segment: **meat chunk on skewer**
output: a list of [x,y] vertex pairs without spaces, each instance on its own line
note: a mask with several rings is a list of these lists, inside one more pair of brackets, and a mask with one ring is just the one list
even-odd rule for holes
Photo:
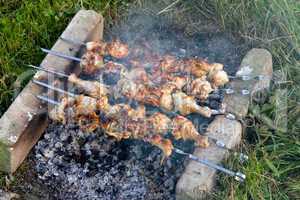
[[127,57],[129,53],[129,48],[127,44],[121,42],[121,41],[117,39],[115,40],[111,41],[113,42],[106,43],[102,41],[96,42],[87,42],[86,45],[87,51],[95,53],[101,56],[109,55],[111,56],[119,59]]
[[78,98],[66,97],[61,98],[61,103],[52,110],[49,112],[49,116],[52,120],[57,121],[63,124],[66,124],[67,119],[69,120],[78,122],[79,125],[82,130],[86,132],[91,132],[93,131],[100,126],[99,116],[95,113],[96,102],[94,98],[81,96],[76,97]]
[[190,85],[188,85],[187,89],[189,94],[198,98],[201,100],[203,100],[207,99],[209,95],[213,90],[210,83],[207,81],[205,76],[201,78],[198,78],[192,81]]
[[168,139],[166,139],[162,137],[159,135],[152,135],[154,136],[150,136],[144,140],[159,148],[163,151],[163,154],[164,156],[162,160],[163,161],[165,157],[169,157],[172,153],[173,149],[173,145],[171,141]]
[[107,43],[106,43],[102,41],[90,41],[92,42],[88,42],[87,41],[86,46],[87,51],[90,51],[96,53],[100,55],[102,55],[102,56],[107,54],[106,51],[106,49]]
[[117,40],[119,39],[115,40],[111,42],[106,45],[106,49],[108,53],[108,54],[114,57],[119,59],[127,57],[129,53],[129,48],[127,44],[123,43],[119,40]]
[[212,85],[213,88],[216,89],[221,86],[223,86],[230,81],[229,80],[227,73],[223,70],[213,70],[215,71],[211,71],[208,75],[208,79],[211,81]]
[[202,116],[209,117],[212,115],[212,110],[208,107],[203,107],[198,105],[195,100],[194,97],[190,96],[187,96],[185,93],[181,92],[176,92],[172,94],[174,105],[174,110],[185,116],[186,115],[193,113],[198,113],[202,115]]
[[81,115],[77,117],[77,119],[80,129],[87,133],[92,132],[99,127],[100,127],[100,120],[98,115],[94,112],[93,112],[86,115]]
[[153,135],[154,134],[158,134],[163,135],[167,133],[170,129],[172,126],[172,120],[165,115],[159,112],[155,112],[155,113],[148,117],[147,120],[147,127]]
[[103,57],[100,54],[92,52],[93,51],[87,51],[81,58],[81,60],[80,65],[83,72],[84,73],[90,75],[94,74],[95,73],[104,67]]
[[103,96],[104,96],[108,95],[109,91],[107,86],[97,81],[89,81],[83,80],[79,78],[74,74],[70,74],[68,81],[74,84],[75,84],[78,89],[85,94],[86,94],[94,98],[100,98]]
[[178,116],[173,119],[173,129],[172,134],[174,135],[175,139],[182,139],[186,140],[187,139],[191,139],[195,141],[197,145],[198,146],[203,147],[207,147],[209,146],[208,137],[200,135],[197,131],[192,122],[186,118],[182,116]]
[[54,107],[49,113],[49,117],[53,120],[59,122],[63,124],[66,124],[67,120],[66,115],[66,109],[70,106],[74,105],[75,101],[75,99],[71,97],[64,97],[61,99],[61,103],[57,106]]

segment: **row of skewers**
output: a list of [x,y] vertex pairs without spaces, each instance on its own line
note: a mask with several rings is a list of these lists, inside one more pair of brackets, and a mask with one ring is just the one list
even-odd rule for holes
[[[87,51],[81,58],[70,57],[72,60],[79,61],[83,74],[93,76],[98,73],[102,77],[108,74],[117,74],[119,78],[115,84],[106,84],[101,81],[84,80],[73,74],[69,75],[40,67],[33,67],[67,78],[68,82],[75,85],[80,94],[72,93],[40,81],[36,75],[34,83],[68,95],[62,98],[60,102],[41,96],[37,97],[43,100],[55,104],[54,108],[49,114],[50,119],[66,124],[68,120],[77,122],[82,129],[88,132],[93,131],[97,128],[101,128],[105,133],[120,140],[130,138],[141,139],[154,145],[161,149],[166,158],[174,152],[188,156],[192,159],[224,172],[240,180],[244,180],[245,176],[238,172],[231,171],[207,161],[186,153],[174,147],[171,140],[164,138],[165,134],[170,132],[175,139],[193,140],[197,146],[205,148],[209,146],[209,137],[200,134],[192,122],[184,116],[194,113],[198,113],[206,118],[216,114],[225,114],[225,109],[214,110],[206,106],[200,106],[196,100],[205,101],[213,91],[226,84],[230,80],[227,74],[223,69],[223,65],[218,63],[209,64],[207,61],[199,59],[178,59],[172,56],[161,56],[152,52],[148,47],[129,50],[127,45],[117,40],[110,43],[98,42],[90,42],[85,44]],[[135,108],[125,103],[109,104],[109,98],[117,99],[121,97],[139,102],[139,106]],[[122,64],[110,61],[105,63],[104,56],[110,56],[119,60],[124,59],[130,64],[130,70]],[[155,112],[150,115],[146,113],[145,105],[150,105],[159,108],[161,112]],[[42,49],[46,52],[69,59],[70,56],[48,50]],[[220,147],[226,148],[222,142],[211,139]],[[164,113],[175,113],[175,117],[170,117]]]

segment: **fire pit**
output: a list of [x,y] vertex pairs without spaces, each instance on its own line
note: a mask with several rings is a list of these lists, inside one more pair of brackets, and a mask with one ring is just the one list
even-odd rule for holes
[[[263,76],[242,73],[237,76],[227,74],[223,69],[222,64],[209,62],[193,56],[203,57],[207,55],[201,53],[198,46],[189,49],[181,45],[183,36],[178,36],[179,33],[165,35],[157,31],[154,38],[148,37],[137,38],[137,43],[131,40],[129,46],[117,40],[110,43],[88,43],[83,45],[89,50],[82,56],[74,57],[58,51],[42,50],[55,56],[80,62],[82,75],[71,69],[75,73],[70,76],[66,73],[53,68],[47,64],[47,68],[33,67],[63,78],[77,87],[66,90],[59,86],[63,85],[48,78],[48,83],[43,81],[44,75],[37,74],[33,83],[52,90],[45,95],[37,95],[38,99],[53,104],[54,108],[49,113],[50,118],[54,120],[49,125],[43,138],[36,146],[33,157],[38,177],[50,188],[53,198],[64,199],[175,199],[186,176],[182,174],[189,158],[212,169],[219,170],[242,181],[245,175],[224,168],[210,161],[210,156],[200,158],[192,154],[196,145],[205,148],[211,145],[206,152],[212,149],[216,152],[234,152],[230,149],[237,144],[233,142],[220,140],[216,134],[220,131],[206,126],[213,121],[215,115],[221,115],[214,122],[224,119],[235,122],[236,113],[228,111],[223,103],[224,95],[238,94],[245,98],[252,91],[247,88],[222,87],[231,79],[239,81],[265,80]],[[236,50],[234,46],[225,36],[213,35],[213,40],[219,37],[227,44],[226,48],[227,56],[236,57]],[[157,47],[152,43],[147,41],[155,41],[155,38],[173,45],[153,53],[151,47]],[[62,41],[78,48],[83,43],[63,36]],[[228,63],[224,62],[225,66],[234,65],[236,61]],[[151,55],[143,52],[143,48],[151,51]],[[210,54],[210,50],[206,47],[206,54]],[[70,96],[61,98],[62,93]],[[207,40],[208,47],[213,45]],[[239,154],[244,160],[246,155]],[[213,47],[214,54],[219,54]],[[207,136],[199,134],[206,132]],[[241,139],[236,138],[236,143]],[[175,187],[180,177],[179,184]],[[222,153],[222,157],[227,155]]]

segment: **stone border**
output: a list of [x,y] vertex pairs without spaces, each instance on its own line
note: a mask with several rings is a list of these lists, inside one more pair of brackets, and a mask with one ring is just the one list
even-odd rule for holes
[[[244,96],[240,94],[228,95],[225,96],[224,102],[227,107],[227,111],[234,114],[237,118],[237,120],[232,120],[228,119],[224,116],[217,116],[207,129],[207,134],[216,139],[224,142],[228,148],[233,148],[241,143],[242,135],[242,125],[239,120],[243,119],[247,114],[249,106],[250,105],[252,96],[257,92],[264,89],[268,89],[271,81],[273,71],[272,66],[272,56],[266,49],[251,49],[243,59],[237,74],[248,72],[255,76],[262,75],[266,76],[264,80],[255,80],[247,81],[235,80],[230,82],[229,86],[238,90],[247,89],[251,92],[249,96]],[[190,160],[184,172],[177,183],[176,188],[176,200],[190,200],[205,199],[215,184],[217,171]],[[228,152],[213,145],[208,148],[204,149],[197,148],[194,153],[195,156],[208,159],[218,164],[229,156]]]
[[[42,89],[31,82],[30,81],[6,111],[0,120],[0,170],[6,172],[13,173],[26,157],[30,150],[39,139],[47,125],[47,108],[41,106],[41,102],[34,95],[41,94]],[[96,41],[102,39],[103,33],[103,17],[94,11],[90,10],[80,10],[74,17],[61,36],[67,38],[83,42],[86,41],[92,40]],[[41,64],[43,67],[63,71],[68,70],[73,63],[70,61],[56,57],[51,55],[47,55]],[[79,48],[58,39],[52,48],[52,50],[63,52],[66,54],[74,56],[79,53]],[[55,79],[44,72],[37,72],[36,76],[42,79]]]

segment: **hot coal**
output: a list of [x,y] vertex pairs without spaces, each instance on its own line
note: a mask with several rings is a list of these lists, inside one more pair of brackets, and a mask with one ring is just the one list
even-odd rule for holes
[[[152,146],[142,141],[134,140],[125,140],[119,142],[107,137],[99,130],[94,133],[87,134],[80,131],[76,125],[69,124],[65,126],[52,123],[49,126],[42,140],[36,145],[34,155],[35,168],[39,177],[49,188],[52,192],[53,199],[150,199],[175,199],[175,188],[176,182],[183,171],[186,161],[182,156],[174,155],[161,163],[162,155],[159,149]],[[175,142],[175,145],[190,153],[193,149],[192,143]]]

